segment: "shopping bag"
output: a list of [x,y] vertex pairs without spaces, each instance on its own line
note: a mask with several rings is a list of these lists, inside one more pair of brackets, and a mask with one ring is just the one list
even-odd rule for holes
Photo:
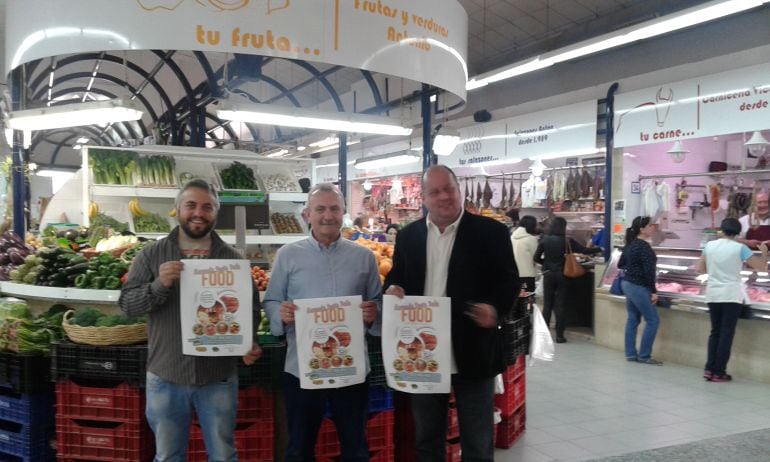
[[618,274],[612,282],[609,290],[610,294],[620,296],[624,295],[622,287],[622,284],[625,274],[624,270],[619,270]]
[[586,271],[584,267],[577,261],[577,257],[572,252],[571,246],[568,238],[565,237],[566,249],[564,265],[563,272],[564,276],[568,278],[578,278],[584,275]]
[[538,273],[535,283],[535,297],[538,298],[542,298],[543,296],[543,277],[542,273]]
[[554,354],[554,344],[548,327],[545,322],[538,306],[534,304],[532,312],[532,334],[530,340],[530,356],[528,364],[532,367],[535,359],[546,361],[552,361]]

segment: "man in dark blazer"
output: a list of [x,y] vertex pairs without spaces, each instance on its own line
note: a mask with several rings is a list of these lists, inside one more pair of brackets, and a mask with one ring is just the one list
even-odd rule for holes
[[[459,183],[454,173],[447,166],[437,165],[426,170],[422,180],[422,198],[429,215],[401,229],[396,243],[393,268],[385,280],[386,294],[399,296],[410,295],[447,296],[451,298],[451,315],[453,364],[452,384],[457,403],[463,461],[494,461],[494,377],[505,369],[502,337],[499,328],[499,322],[512,307],[519,292],[519,279],[507,228],[495,220],[463,212]],[[449,394],[413,394],[410,398],[415,422],[417,461],[445,461],[446,425]]]

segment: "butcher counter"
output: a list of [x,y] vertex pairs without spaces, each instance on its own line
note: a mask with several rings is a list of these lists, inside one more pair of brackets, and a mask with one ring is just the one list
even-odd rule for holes
[[[657,263],[658,311],[661,320],[653,351],[654,358],[669,362],[702,368],[706,361],[706,347],[711,327],[705,296],[705,277],[695,272],[695,266],[701,254],[700,250],[656,247]],[[738,378],[770,383],[770,338],[768,334],[770,315],[770,279],[767,272],[754,274],[748,268],[743,273],[750,304],[745,305],[737,326],[728,372]],[[624,297],[609,294],[609,287],[618,273],[617,264],[621,252],[615,249],[596,290],[594,320],[594,343],[618,350],[618,360],[623,359],[625,325],[627,316]]]

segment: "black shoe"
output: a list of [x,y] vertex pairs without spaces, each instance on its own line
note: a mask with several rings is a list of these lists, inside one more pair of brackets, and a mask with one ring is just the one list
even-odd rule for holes
[[563,337],[557,337],[556,339],[556,343],[566,343],[567,341],[567,339]]

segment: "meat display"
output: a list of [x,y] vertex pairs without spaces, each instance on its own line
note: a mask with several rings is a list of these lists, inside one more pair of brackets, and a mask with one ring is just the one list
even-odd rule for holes
[[673,282],[668,283],[657,283],[656,288],[659,292],[676,293],[686,295],[701,295],[701,288],[697,286],[685,286],[681,284]]
[[767,290],[755,287],[747,288],[747,294],[750,300],[754,302],[770,303],[770,294]]

